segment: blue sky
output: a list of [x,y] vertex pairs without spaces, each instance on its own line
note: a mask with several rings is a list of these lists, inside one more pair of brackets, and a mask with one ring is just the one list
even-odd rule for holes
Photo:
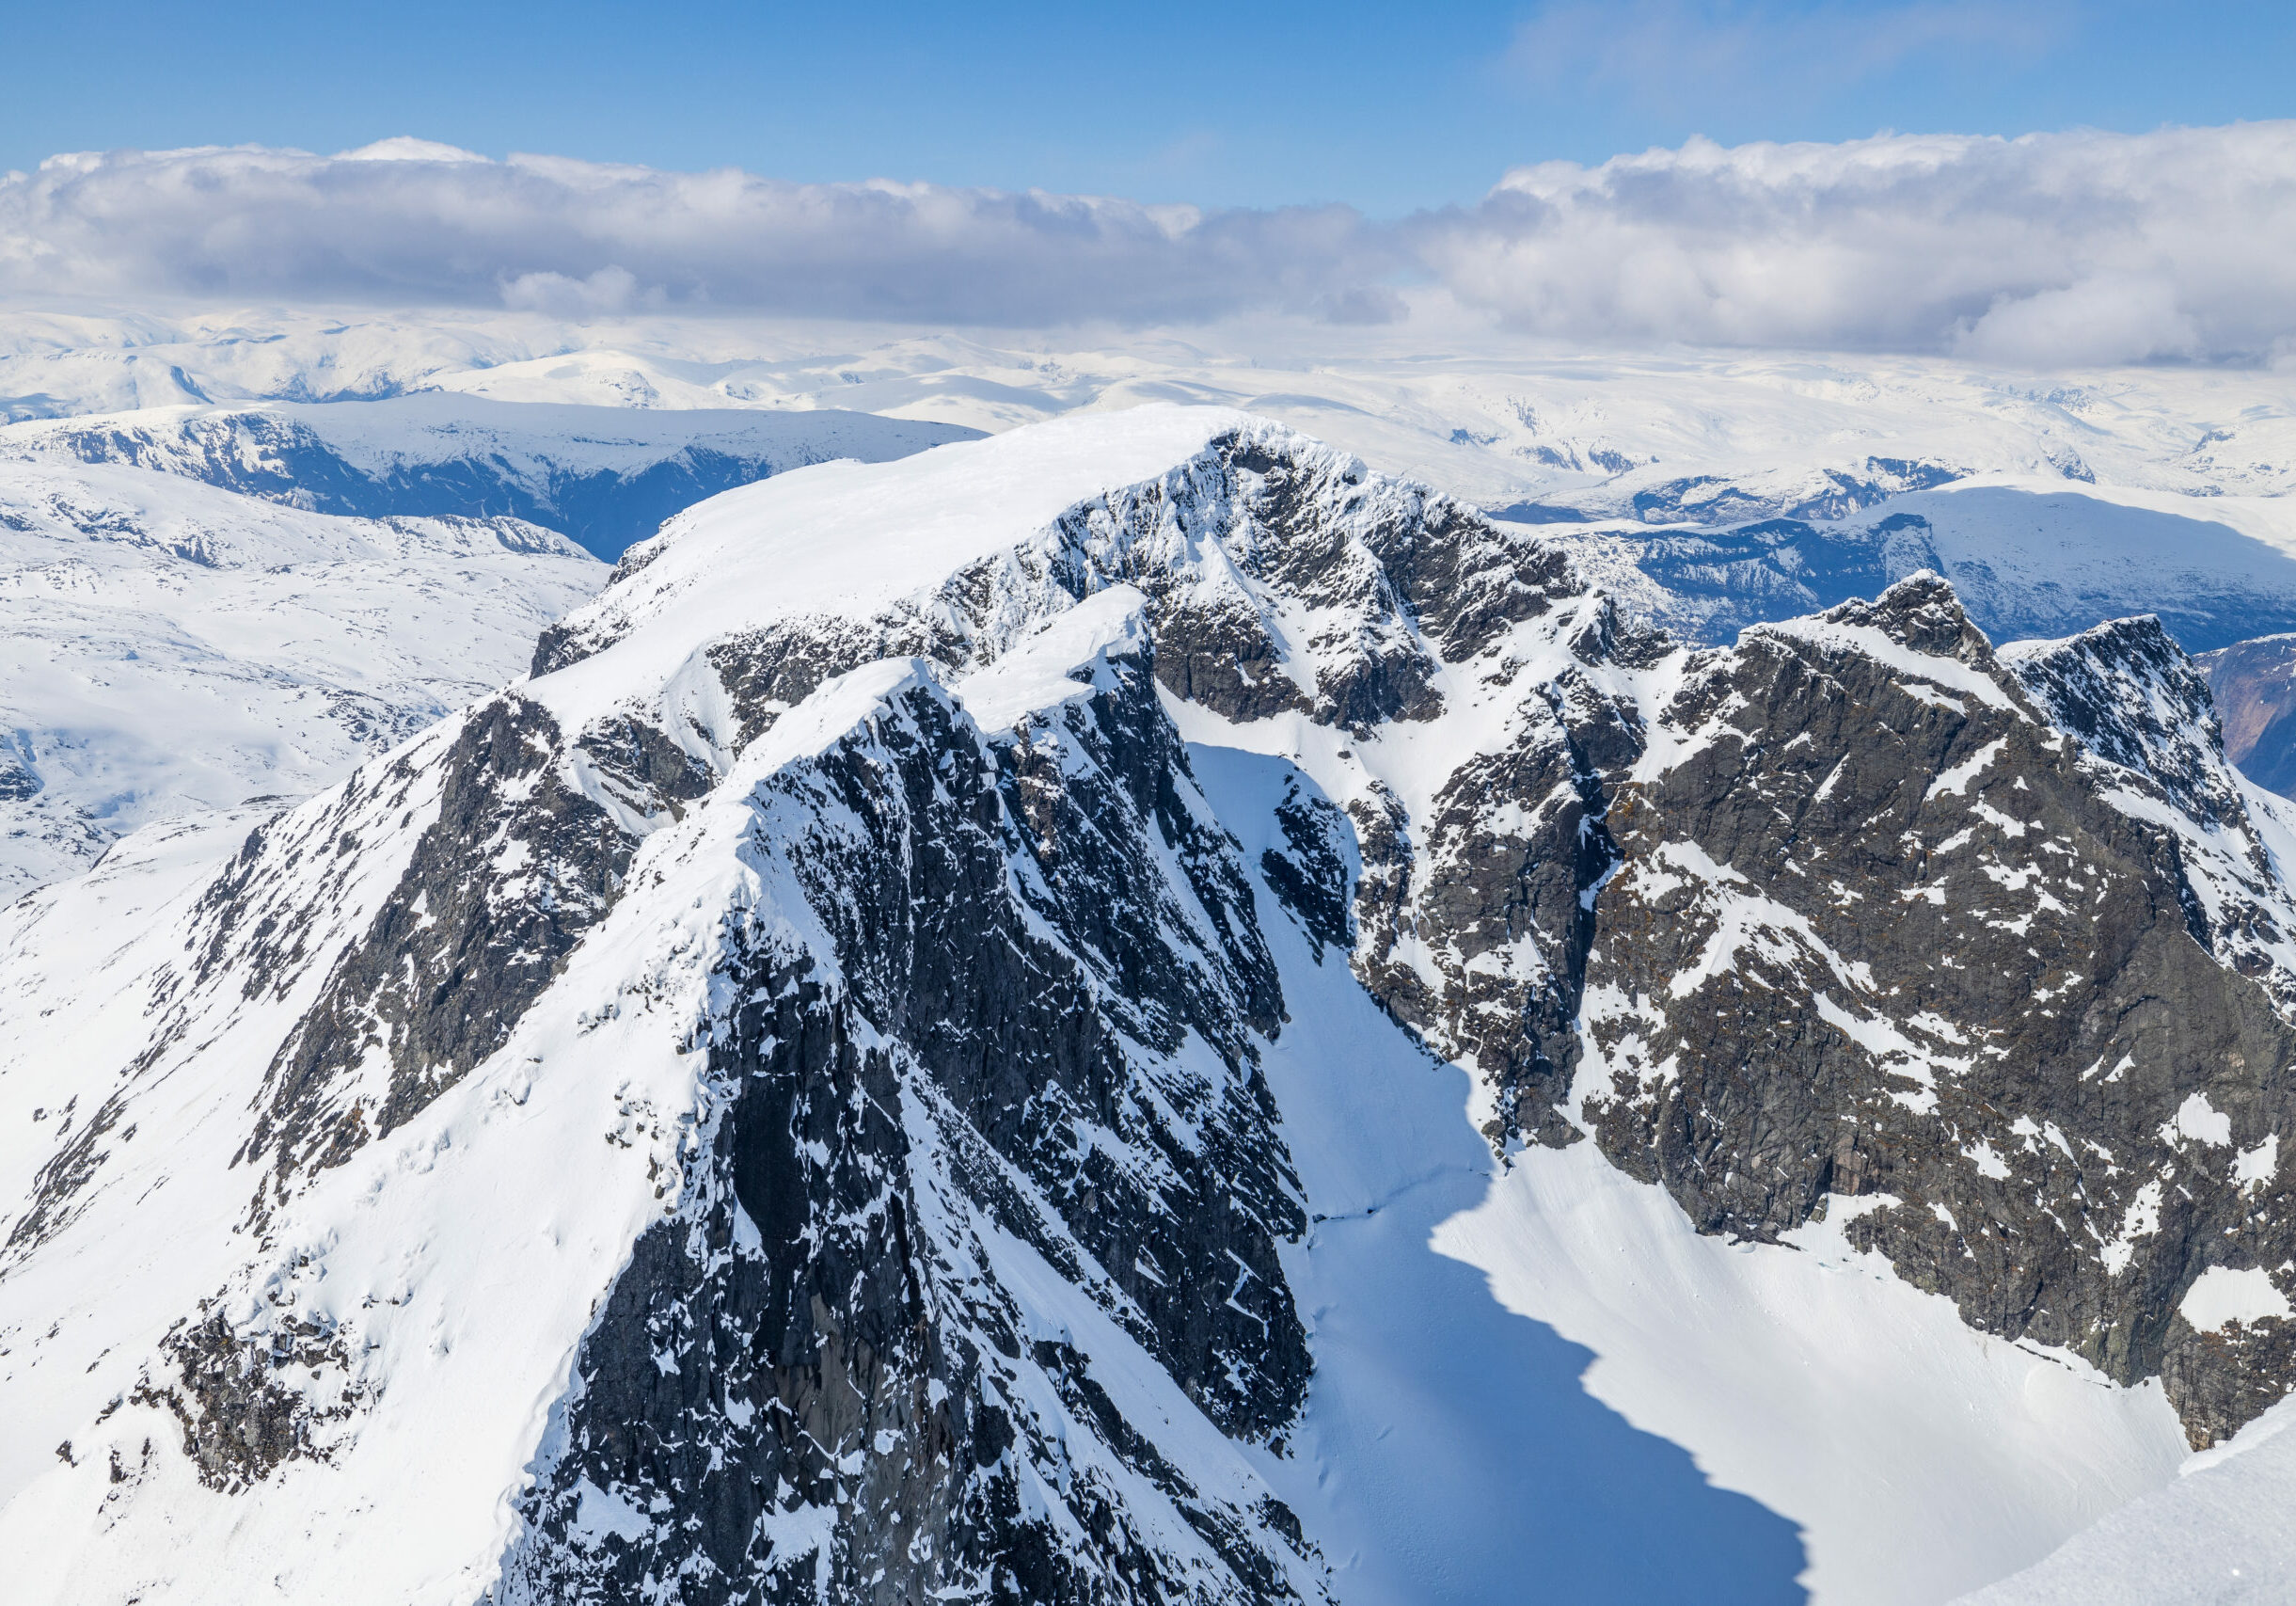
[[1400,7],[1352,3],[936,6],[639,5],[609,0],[497,6],[410,0],[385,6],[5,1],[7,48],[0,52],[0,167],[27,168],[54,151],[246,142],[330,151],[407,133],[499,156],[517,150],[688,170],[728,166],[801,182],[880,177],[1247,206],[1341,200],[1380,217],[1479,198],[1509,167],[1558,157],[1584,162],[1686,138],[1841,140],[1882,130],[2011,134],[2081,126],[2130,132],[2286,116],[2296,109],[2296,6],[2030,3],[1699,4],[1690,0]]

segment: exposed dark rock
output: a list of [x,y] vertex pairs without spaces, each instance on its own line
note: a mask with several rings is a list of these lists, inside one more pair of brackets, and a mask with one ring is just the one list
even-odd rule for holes
[[[2084,735],[2077,745],[2045,723],[1940,582],[1929,578],[1834,611],[1813,626],[1759,628],[1687,679],[1666,722],[1691,740],[1662,776],[1623,788],[1609,819],[1625,867],[1606,888],[1588,978],[1590,1032],[1603,1077],[1583,1094],[1587,1119],[1617,1165],[1667,1186],[1700,1229],[1769,1240],[1803,1223],[1829,1193],[1883,1199],[1847,1227],[1918,1286],[1950,1295],[1972,1327],[2072,1348],[2124,1383],[2161,1371],[2177,1299],[2207,1265],[2273,1264],[2296,1221],[2285,1183],[2241,1184],[2231,1162],[2296,1118],[2296,1036],[2263,992],[2213,955],[2177,834],[2107,801],[2114,785],[2171,802],[2145,771],[2097,765],[2094,752],[2141,758],[2202,807],[2222,793],[2205,773],[2182,771],[2169,733],[2114,718],[2161,705],[2075,687],[2083,663],[2175,686],[2191,669],[2150,626],[2123,626],[2022,666]],[[2198,1436],[2296,1383],[2274,1345],[2187,1344],[2177,1391]]]
[[2241,801],[2224,765],[2228,755],[2216,705],[2201,666],[2180,648],[2154,616],[2110,622],[2042,651],[2021,644],[2009,654],[2017,676],[2057,727],[2073,736],[2098,757],[2154,781],[2182,813],[2205,826],[2223,827],[2245,817]]
[[1363,796],[1351,801],[1347,811],[1356,833],[1361,867],[1356,885],[1357,943],[1354,967],[1369,992],[1395,1020],[1422,1036],[1435,1025],[1433,992],[1417,969],[1396,957],[1401,945],[1416,929],[1412,895],[1416,851],[1408,812],[1385,785],[1373,781]]
[[[1600,781],[1584,752],[1559,722],[1532,716],[1513,747],[1463,765],[1438,796],[1428,832],[1430,856],[1440,868],[1419,904],[1419,936],[1427,945],[1468,958],[1446,976],[1442,1038],[1492,1082],[1510,1116],[1489,1132],[1498,1141],[1512,1130],[1565,1141],[1548,1112],[1568,1088],[1577,1054],[1574,1023],[1594,918],[1590,892],[1616,855],[1604,824]],[[1539,963],[1484,967],[1472,959],[1528,944],[1539,953]],[[1512,801],[1514,809],[1492,808],[1495,798]]]
[[[437,819],[420,836],[405,871],[363,936],[338,959],[319,1000],[280,1049],[267,1078],[267,1097],[244,1152],[250,1158],[270,1153],[281,1174],[340,1163],[366,1142],[404,1123],[501,1043],[578,941],[616,898],[635,842],[596,803],[567,786],[557,764],[564,744],[555,721],[538,705],[507,692],[473,710],[442,762]],[[382,1089],[363,1095],[347,1091],[370,1053],[380,1054],[391,1069]],[[649,768],[667,739],[629,744]],[[662,761],[684,796],[692,796],[689,773]],[[358,843],[345,835],[342,851],[356,852]]]
[[2162,1350],[2160,1372],[2165,1393],[2185,1425],[2189,1443],[2197,1451],[2226,1439],[2284,1397],[2296,1372],[2296,1322],[2272,1316],[2252,1322],[2230,1321],[2223,1331],[2197,1331],[2180,1317],[2170,1322]]
[[1312,707],[1308,696],[1285,674],[1277,644],[1247,599],[1238,596],[1218,605],[1197,605],[1170,610],[1160,623],[1160,676],[1180,698],[1200,704],[1232,720],[1252,721]]
[[[1309,1363],[1274,1245],[1306,1228],[1247,1032],[1277,1030],[1282,1002],[1232,844],[1204,815],[1144,657],[1103,659],[1105,685],[984,746],[942,694],[919,687],[820,760],[772,783],[805,818],[833,801],[858,833],[812,842],[791,864],[831,933],[840,980],[768,946],[736,962],[721,991],[740,1007],[710,1035],[710,1074],[725,1111],[682,1184],[690,1207],[648,1231],[584,1346],[562,1455],[533,1494],[499,1601],[621,1601],[650,1578],[679,1577],[690,1600],[1021,1598],[1037,1601],[1290,1600],[1301,1535],[1279,1504],[1240,1510],[1201,1493],[1116,1407],[1080,1351],[1034,1338],[977,1234],[992,1222],[1101,1304],[1218,1424],[1263,1439],[1297,1414]],[[1070,1444],[1071,1433],[1089,1436],[1156,1491],[1219,1566],[1223,1583],[1186,1568],[1123,1486]],[[1226,1059],[1226,1079],[1203,1080],[1172,1058],[1192,1037]],[[1029,1510],[1056,1488],[1080,1547]],[[617,1533],[599,1512],[664,1510],[679,1517]],[[1184,913],[1158,863],[1168,854],[1211,929]]]
[[[163,1340],[160,1350],[175,1369],[175,1379],[158,1386],[147,1381],[135,1391],[137,1403],[160,1405],[176,1416],[182,1427],[185,1450],[204,1485],[227,1492],[243,1492],[292,1458],[323,1454],[314,1441],[314,1428],[353,1415],[359,1394],[346,1380],[335,1383],[335,1397],[317,1404],[309,1386],[288,1387],[279,1378],[289,1368],[312,1376],[348,1379],[348,1356],[330,1329],[289,1317],[274,1332],[253,1339],[242,1336],[217,1312],[195,1323],[181,1323]],[[116,1465],[114,1482],[123,1481]]]
[[[35,1175],[28,1207],[11,1225],[3,1248],[10,1251],[30,1248],[53,1235],[70,1219],[75,1201],[109,1156],[103,1140],[118,1124],[124,1111],[125,1098],[115,1091],[79,1128],[64,1140]],[[62,1116],[62,1125],[69,1128],[72,1113],[69,1106]]]
[[1343,813],[1326,799],[1306,790],[1301,778],[1293,777],[1275,813],[1285,845],[1283,851],[1273,848],[1264,851],[1259,864],[1266,882],[1318,942],[1318,956],[1325,944],[1345,955],[1354,948],[1354,924],[1352,916],[1354,837]]
[[709,762],[689,753],[652,723],[624,714],[587,730],[575,744],[619,800],[643,815],[665,809],[674,818],[682,815],[682,805],[705,796],[719,778]]
[[23,756],[4,746],[0,746],[0,802],[24,802],[37,796],[41,788],[41,783],[35,770]]

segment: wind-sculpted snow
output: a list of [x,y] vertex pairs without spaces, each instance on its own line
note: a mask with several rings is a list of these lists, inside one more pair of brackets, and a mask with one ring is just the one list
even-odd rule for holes
[[[0,1400],[24,1425],[0,1450],[0,1551],[37,1550],[28,1599],[1264,1601],[1492,1598],[1549,1560],[1574,1598],[1791,1599],[1792,1534],[1587,1401],[1571,1360],[1506,1312],[1561,1299],[1557,1317],[1635,1351],[1613,1403],[1806,1528],[1813,1580],[1847,1598],[1912,1598],[2021,1566],[2164,1475],[2181,1429],[2203,1444],[2258,1416],[2296,1382],[2284,1267],[2296,1230],[2278,1159],[2296,1054],[2288,824],[2229,769],[2194,665],[2149,621],[1998,655],[1935,575],[1709,650],[1681,646],[1600,588],[1601,549],[1499,524],[1260,419],[1157,407],[771,478],[681,515],[541,644],[535,672],[298,804],[129,840],[119,862],[0,911]],[[1828,1410],[1876,1431],[1824,1479],[1759,1446],[1759,1414],[1684,1406],[1734,1386],[1790,1400],[1825,1345]],[[1924,1559],[1974,1487],[1988,1515],[1976,1573]],[[1657,1300],[1635,1280],[1645,1250],[1705,1292]],[[1553,1446],[1561,1423],[1618,1462],[1575,1473]],[[1566,1532],[1522,1539],[1512,1479]],[[1496,1514],[1459,1467],[1501,1479]]]

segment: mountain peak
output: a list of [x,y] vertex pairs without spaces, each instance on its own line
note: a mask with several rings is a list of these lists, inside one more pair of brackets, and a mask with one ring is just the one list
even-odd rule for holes
[[1977,667],[1990,665],[1993,656],[1991,644],[1971,621],[1954,586],[1940,574],[1925,568],[1894,582],[1872,601],[1852,598],[1821,615],[1826,621],[1877,628],[1891,640],[1922,654],[1951,659]]
[[[2192,663],[2146,620],[1997,655],[1936,573],[1700,651],[1674,644],[1591,580],[1598,546],[1512,530],[1286,429],[1232,413],[1143,407],[873,463],[802,467],[684,514],[562,631],[549,661],[300,803],[0,910],[0,1088],[30,1106],[4,1128],[24,1196],[0,1269],[0,1329],[42,1461],[0,1520],[103,1509],[42,1552],[83,1599],[182,1585],[397,1602],[446,1580],[499,1604],[629,1598],[671,1577],[698,1602],[946,1595],[1317,1602],[1421,1554],[1465,1447],[1512,1480],[1551,1423],[1476,1366],[1457,1401],[1415,1424],[1439,1299],[1387,1332],[1361,1290],[1425,1289],[1438,1227],[1564,1177],[1636,1202],[1543,1262],[1576,1206],[1531,1213],[1442,1268],[1475,1299],[1632,1244],[1686,1265],[1777,1347],[1729,1360],[1802,1391],[1813,1332],[1760,1281],[1814,1248],[1919,1331],[1936,1364],[1908,1375],[1898,1328],[1855,1328],[1839,1398],[1870,1444],[1761,1464],[1756,1481],[1836,1577],[1894,1578],[1935,1558],[1843,1540],[1877,1501],[1966,1499],[1968,1450],[2022,1534],[2061,1532],[2066,1478],[2088,1499],[2119,1472],[2065,1464],[2063,1418],[2128,1457],[2233,1432],[2296,1382],[2274,1314],[2296,1227],[2277,1141],[2296,1130],[2296,904],[2267,845],[2287,823],[2228,776]],[[1711,1550],[1657,1536],[1718,1496],[1684,1461],[1695,1495],[1661,1509],[1588,1479],[1545,1497],[1610,1542],[1634,1533],[1666,1596],[1699,1597]],[[1955,1390],[2035,1363],[2029,1344],[2092,1370],[2074,1401],[2012,1389],[1982,1414]],[[1446,1536],[1493,1594],[1521,1574],[1514,1528]],[[58,1288],[94,1274],[129,1293],[45,1322]],[[1709,1338],[1653,1306],[1678,1378]]]

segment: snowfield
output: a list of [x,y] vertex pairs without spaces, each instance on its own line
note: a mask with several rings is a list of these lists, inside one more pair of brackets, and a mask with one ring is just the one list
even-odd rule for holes
[[[24,1602],[488,1601],[1010,1597],[1423,1604],[1502,1599],[2031,1603],[2273,1598],[2296,1574],[2273,1512],[2296,1485],[2288,1409],[2190,1383],[1974,1324],[1989,1289],[1909,1277],[1884,1219],[1941,1223],[1954,1276],[2048,1214],[2130,1329],[2223,1337],[2270,1383],[2286,1295],[2274,1067],[2296,1001],[2290,812],[2233,774],[2185,649],[2296,627],[2288,417],[2265,376],[2154,371],[2044,388],[1936,362],[1353,360],[1275,373],[1168,343],[1053,355],[944,339],[842,348],[667,325],[588,329],[558,350],[518,318],[339,326],[15,319],[0,353],[0,1552]],[[1951,972],[1875,979],[1858,904],[1966,913],[2005,944],[2074,893],[2167,911],[2129,943],[2184,944],[2144,985],[2239,989],[2246,1012],[2194,1082],[2181,1046],[2061,1080],[2099,1121],[2162,1101],[2141,1153],[2033,1120]],[[1728,1151],[1730,1108],[1685,1104],[1727,987],[1901,1125],[1840,1156],[1790,1230],[1697,1229],[1666,1144],[1691,1130],[1725,1179],[1809,1158]],[[1825,829],[1842,759],[1936,739],[1886,790],[1910,821],[1890,853],[1758,867],[1692,835],[1734,806]],[[2254,1198],[2257,1242],[2177,1248],[2193,1199]],[[1664,987],[1580,986],[1634,942],[1673,958]],[[1815,685],[1837,701],[1796,737],[1759,723]],[[516,493],[482,517],[391,501]],[[1642,1109],[1659,1133],[1647,1160],[1606,1124]],[[1780,889],[1831,873],[1833,924]],[[2238,1408],[2239,1432],[2195,1455],[2193,1424]],[[1779,751],[1839,746],[1804,789]]]
[[832,460],[894,458],[970,432],[836,412],[664,414],[574,405],[527,405],[430,393],[378,402],[171,407],[0,426],[0,899],[82,867],[128,830],[264,794],[302,797],[529,667],[538,632],[604,585],[609,560],[693,501],[789,468]]
[[2025,474],[2197,496],[2278,495],[2296,487],[2296,410],[2274,374],[2198,367],[2111,369],[2040,376],[1943,359],[1845,354],[1581,353],[1509,341],[1480,325],[1367,330],[1252,326],[1147,334],[1096,344],[734,319],[601,318],[578,326],[526,312],[326,313],[248,309],[224,313],[59,316],[21,310],[0,320],[0,418],[45,419],[207,403],[366,401],[433,390],[502,401],[649,410],[834,408],[996,432],[1067,413],[1166,402],[1233,406],[1274,418],[1480,504],[1621,501],[1653,489],[1695,501],[1732,485],[1788,502],[1833,489],[1829,470],[1868,481],[1928,464],[1965,473]]
[[524,670],[538,630],[602,585],[607,569],[557,533],[512,518],[354,518],[302,512],[147,469],[0,462],[0,899],[84,868],[120,836],[142,826],[275,794],[301,797]]

